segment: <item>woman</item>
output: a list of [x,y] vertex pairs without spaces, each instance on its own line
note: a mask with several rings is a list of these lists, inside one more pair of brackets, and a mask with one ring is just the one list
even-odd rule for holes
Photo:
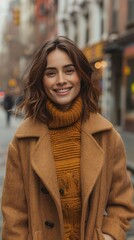
[[12,113],[12,109],[14,105],[14,101],[13,97],[10,92],[7,91],[7,92],[4,97],[3,106],[4,109],[6,114],[6,125],[9,126],[10,126],[11,119]]
[[91,77],[93,72],[87,60],[81,51],[72,41],[65,37],[57,37],[56,39],[47,42],[39,49],[34,58],[28,74],[23,99],[19,107],[25,114],[25,119],[17,131],[9,146],[6,175],[5,180],[2,200],[3,220],[3,240],[79,240],[126,240],[125,233],[130,227],[129,222],[134,216],[134,207],[132,202],[133,192],[129,177],[126,170],[125,153],[124,146],[120,137],[110,122],[97,113],[97,107],[98,95],[93,85]]

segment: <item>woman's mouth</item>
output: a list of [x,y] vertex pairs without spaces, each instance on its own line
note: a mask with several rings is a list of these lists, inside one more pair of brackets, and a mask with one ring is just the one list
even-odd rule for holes
[[55,92],[60,94],[64,94],[69,92],[71,88],[63,88],[65,89],[62,88],[60,89],[54,89]]

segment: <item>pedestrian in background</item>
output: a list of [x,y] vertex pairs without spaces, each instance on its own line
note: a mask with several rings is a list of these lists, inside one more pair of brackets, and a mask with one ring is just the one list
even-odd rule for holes
[[48,41],[38,50],[34,57],[26,80],[23,99],[17,109],[22,110],[25,115],[25,120],[18,129],[13,139],[9,145],[6,174],[5,179],[2,200],[3,222],[3,240],[34,240],[105,240],[126,240],[126,232],[130,227],[129,221],[134,217],[133,190],[129,176],[126,167],[126,156],[123,142],[120,136],[110,122],[97,113],[98,93],[93,84],[92,76],[93,72],[88,61],[85,57],[80,49],[72,41],[65,37],[58,37],[53,40]]
[[14,101],[13,97],[11,93],[7,92],[4,97],[3,103],[3,107],[5,111],[6,115],[6,122],[7,126],[10,126],[11,116],[12,115],[12,111],[11,111],[14,105]]

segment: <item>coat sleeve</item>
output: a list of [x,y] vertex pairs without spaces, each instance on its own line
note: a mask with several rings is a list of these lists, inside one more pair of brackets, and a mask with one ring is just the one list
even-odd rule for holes
[[110,191],[106,208],[107,215],[105,216],[104,217],[102,229],[103,233],[109,234],[110,235],[116,240],[120,239],[121,240],[125,240],[126,238],[126,232],[130,227],[130,220],[134,218],[134,214],[133,193],[133,188],[131,182],[130,177],[127,171],[126,164],[126,154],[124,145],[120,135],[117,134],[116,141],[114,149],[114,155],[113,160],[112,158],[113,164],[112,179]]
[[28,221],[27,206],[24,188],[23,180],[20,161],[19,158],[19,154],[16,147],[11,143],[9,146],[8,153],[6,169],[6,173],[4,182],[2,198],[2,210],[3,218],[2,239],[4,240],[26,240],[28,236]]

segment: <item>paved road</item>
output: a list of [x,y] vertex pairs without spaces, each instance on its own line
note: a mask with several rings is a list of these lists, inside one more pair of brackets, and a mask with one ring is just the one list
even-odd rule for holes
[[[14,134],[16,129],[20,123],[21,121],[21,120],[14,117],[12,117],[11,122],[11,126],[9,127],[6,126],[5,120],[5,116],[3,111],[0,107],[0,203],[1,201],[1,196],[3,179],[5,171],[6,156],[7,148],[8,145],[11,139]],[[120,132],[122,136],[126,146],[128,160],[134,164],[134,149],[133,145],[134,141],[134,134],[124,132]],[[131,234],[133,234],[126,239],[128,240],[134,240],[134,234],[131,232],[129,233]],[[1,211],[0,213],[0,237],[1,235],[1,226],[2,222]],[[134,227],[134,222],[133,225]]]

